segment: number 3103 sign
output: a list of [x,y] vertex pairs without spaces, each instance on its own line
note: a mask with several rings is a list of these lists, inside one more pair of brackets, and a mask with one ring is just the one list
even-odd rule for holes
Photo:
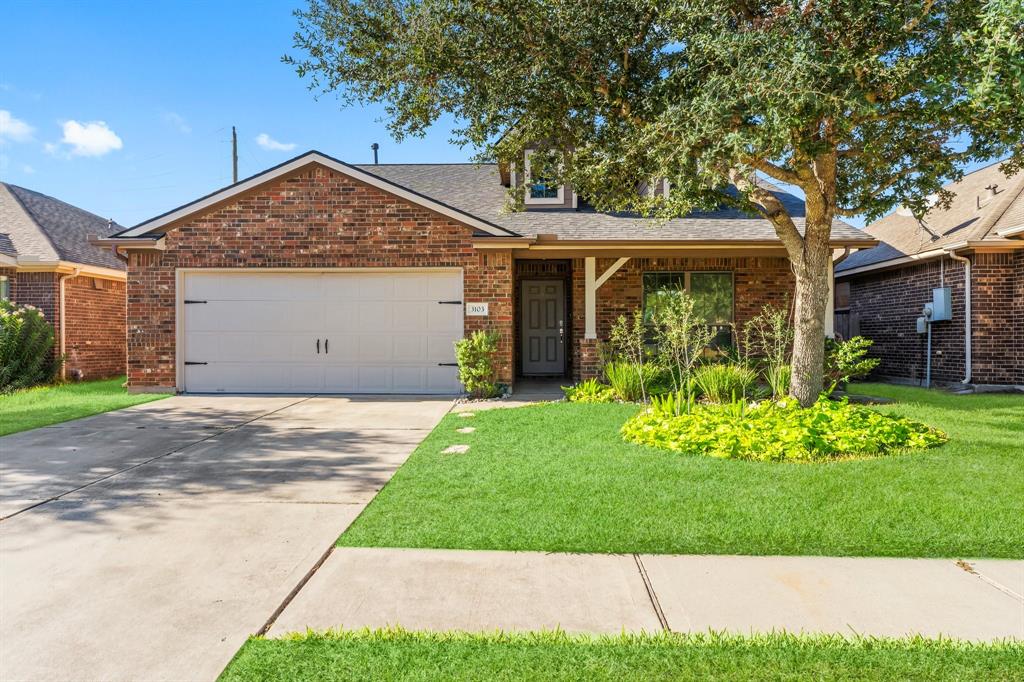
[[488,302],[466,302],[466,315],[471,316],[488,316]]

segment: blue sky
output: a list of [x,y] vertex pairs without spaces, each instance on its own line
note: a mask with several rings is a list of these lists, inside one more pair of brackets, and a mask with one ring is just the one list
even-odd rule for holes
[[[231,183],[230,126],[238,126],[241,178],[313,148],[354,163],[372,161],[371,142],[381,143],[381,162],[444,162],[468,160],[472,152],[449,144],[449,128],[440,125],[425,139],[412,139],[397,145],[386,133],[379,109],[342,109],[332,96],[319,100],[279,57],[290,51],[294,23],[291,2],[51,2],[6,0],[0,43],[0,111],[8,111],[16,134],[0,141],[0,179],[46,193],[129,226]],[[291,149],[267,149],[256,141],[261,134]]]
[[245,177],[313,148],[352,163],[372,161],[371,142],[381,144],[381,162],[452,162],[468,160],[472,152],[449,144],[450,122],[441,122],[423,139],[409,139],[398,145],[387,135],[380,108],[342,108],[332,95],[317,100],[280,56],[291,51],[295,1],[218,2],[57,2],[42,0],[6,0],[0,42],[0,134],[0,179],[43,192],[129,226],[231,183],[230,129],[237,125],[239,137],[239,175]]

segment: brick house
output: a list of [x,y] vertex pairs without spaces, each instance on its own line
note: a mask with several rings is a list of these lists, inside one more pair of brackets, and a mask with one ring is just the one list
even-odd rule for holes
[[[451,164],[353,166],[313,151],[98,242],[128,256],[128,376],[132,391],[448,393],[459,392],[452,343],[475,329],[491,329],[500,332],[499,380],[512,385],[519,377],[548,376],[579,379],[598,370],[598,348],[617,316],[645,306],[658,292],[678,285],[700,299],[722,342],[766,303],[790,301],[793,282],[785,252],[768,221],[730,210],[696,214],[657,226],[636,216],[595,213],[569,186],[556,187],[535,178],[526,189],[525,211],[505,212],[509,184],[521,181],[497,165]],[[876,243],[858,229],[836,222],[834,247],[866,247]],[[797,216],[803,211],[799,199],[779,192]]]
[[[930,211],[920,223],[909,211],[900,209],[868,226],[865,231],[881,241],[879,246],[852,254],[835,267],[835,329],[842,335],[861,335],[874,340],[872,354],[882,360],[876,372],[880,377],[924,384],[928,374],[928,328],[931,332],[930,378],[933,383],[1024,386],[1024,172],[1008,177],[994,164],[969,174],[946,188],[957,195],[949,209]],[[951,319],[924,323],[923,334],[916,324],[926,304],[933,302],[934,290],[948,288],[951,298]]]
[[124,228],[110,221],[44,194],[10,184],[0,183],[0,298],[37,307],[54,326],[56,352],[66,357],[61,372],[69,379],[95,379],[125,374],[126,365],[125,318],[126,308],[126,266],[112,253],[89,243],[90,236],[108,235]]

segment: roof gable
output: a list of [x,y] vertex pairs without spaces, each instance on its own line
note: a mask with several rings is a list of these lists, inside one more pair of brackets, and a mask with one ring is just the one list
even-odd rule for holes
[[387,179],[313,150],[267,170],[146,221],[112,236],[123,237],[138,237],[157,232],[162,228],[227,201],[234,197],[314,164],[318,164],[353,179],[377,188],[422,207],[432,210],[453,220],[493,236],[516,237],[515,233],[435,199],[394,183]]

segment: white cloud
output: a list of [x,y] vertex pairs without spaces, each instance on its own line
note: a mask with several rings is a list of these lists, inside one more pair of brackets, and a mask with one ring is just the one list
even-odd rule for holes
[[296,143],[283,143],[275,140],[265,133],[260,133],[255,139],[256,143],[263,149],[275,151],[288,151],[292,150],[296,147]]
[[24,121],[14,117],[9,110],[0,110],[0,143],[4,140],[10,140],[16,142],[26,142],[31,140],[34,128]]
[[[81,123],[74,120],[70,120],[63,123],[63,137],[60,142],[71,147],[70,154],[80,156],[102,156],[112,151],[121,149],[123,145],[121,138],[102,121],[96,121]],[[55,152],[58,146],[51,144],[46,144],[46,151]]]
[[22,166],[22,170],[24,174],[30,175],[36,173],[35,168],[27,164],[26,164]]
[[174,112],[164,112],[163,117],[165,122],[183,134],[188,134],[192,132],[192,128],[182,116]]

